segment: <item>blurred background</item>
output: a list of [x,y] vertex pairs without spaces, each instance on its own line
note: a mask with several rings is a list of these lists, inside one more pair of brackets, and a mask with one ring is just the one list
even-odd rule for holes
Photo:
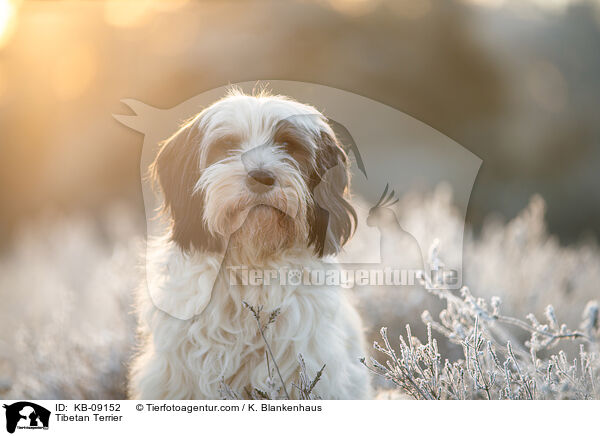
[[598,109],[600,94],[600,13],[599,2],[559,0],[483,0],[447,1],[425,0],[346,0],[287,2],[179,1],[36,2],[0,0],[0,199],[0,241],[6,243],[18,224],[50,208],[97,210],[116,200],[124,201],[141,211],[138,166],[142,138],[113,120],[110,114],[125,112],[119,101],[129,96],[157,107],[169,108],[199,93],[225,84],[258,79],[280,79],[313,82],[347,90],[383,102],[432,126],[482,158],[484,162],[474,189],[468,219],[477,226],[491,211],[510,218],[526,205],[532,193],[539,193],[547,200],[549,229],[567,243],[600,229],[600,194],[594,183],[600,162],[600,127]]
[[[466,217],[471,231],[464,250],[474,266],[465,265],[465,281],[478,285],[474,293],[520,294],[506,303],[518,312],[543,310],[545,303],[582,302],[567,309],[569,319],[577,319],[587,297],[598,298],[599,259],[596,239],[600,231],[600,192],[596,187],[600,165],[600,2],[591,0],[445,0],[183,1],[99,1],[89,2],[0,0],[0,299],[0,395],[17,398],[115,398],[124,396],[124,364],[130,351],[133,325],[129,311],[130,294],[138,279],[136,253],[145,230],[139,166],[143,137],[113,120],[112,113],[129,113],[119,100],[131,97],[156,107],[169,108],[203,92],[225,84],[251,80],[279,79],[319,83],[369,97],[413,116],[458,142],[483,160]],[[452,210],[452,199],[442,192],[404,199],[415,211]],[[398,316],[398,326],[419,318],[419,300],[385,316]],[[552,285],[532,279],[531,272],[551,279]],[[452,231],[449,218],[434,231]],[[383,315],[375,314],[371,327],[377,331]],[[39,371],[48,371],[42,384]]]

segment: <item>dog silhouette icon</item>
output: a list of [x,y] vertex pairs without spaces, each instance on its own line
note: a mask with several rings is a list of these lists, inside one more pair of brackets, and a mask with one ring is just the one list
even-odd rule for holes
[[31,402],[22,401],[8,405],[4,405],[6,417],[6,429],[8,433],[14,433],[17,427],[25,427],[42,428],[46,429],[49,427],[49,423],[51,412],[43,407]]

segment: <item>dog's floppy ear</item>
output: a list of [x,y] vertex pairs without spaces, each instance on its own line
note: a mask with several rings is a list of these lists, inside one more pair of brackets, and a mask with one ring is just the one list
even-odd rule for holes
[[310,187],[313,193],[314,203],[309,216],[310,231],[309,236],[309,245],[313,246],[317,255],[321,256],[337,254],[345,243],[350,239],[356,227],[357,217],[355,210],[348,201],[350,176],[349,169],[349,159],[332,132],[321,131],[316,140],[318,146],[316,156],[316,168],[311,178]]
[[150,173],[153,180],[159,184],[164,196],[163,213],[170,214],[171,224],[171,237],[186,253],[194,249],[201,251],[220,251],[220,241],[211,235],[203,222],[204,204],[203,194],[194,192],[194,188],[200,176],[200,155],[201,133],[198,126],[199,115],[186,123],[174,134],[162,143],[157,156],[150,168]]

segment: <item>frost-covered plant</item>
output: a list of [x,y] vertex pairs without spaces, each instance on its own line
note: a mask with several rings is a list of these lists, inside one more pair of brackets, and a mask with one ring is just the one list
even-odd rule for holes
[[[262,306],[253,306],[243,301],[244,307],[250,311],[256,321],[258,330],[266,347],[265,356],[267,367],[267,375],[266,382],[268,389],[262,390],[255,387],[246,390],[244,394],[248,398],[258,400],[270,400],[291,399],[289,392],[295,391],[297,398],[301,400],[314,400],[321,399],[314,390],[315,387],[322,375],[326,365],[323,365],[313,379],[309,376],[304,360],[301,354],[298,355],[299,370],[297,381],[292,383],[290,391],[287,388],[271,349],[270,345],[264,333],[268,326],[275,322],[280,313],[280,309],[278,308],[270,312],[264,324],[261,318]],[[221,380],[221,393],[222,399],[231,400],[240,399],[244,398],[241,394],[233,389],[223,380]]]
[[[395,351],[389,340],[386,327],[380,330],[384,345],[374,342],[374,348],[388,358],[384,365],[372,357],[370,363],[362,362],[376,374],[383,377],[414,398],[423,399],[600,399],[600,359],[598,351],[600,339],[599,305],[597,301],[590,301],[584,311],[580,330],[571,330],[564,324],[559,324],[553,307],[549,304],[545,313],[546,320],[543,324],[531,313],[527,318],[529,322],[500,314],[500,298],[492,298],[491,302],[473,296],[467,287],[463,287],[459,296],[448,290],[431,288],[431,292],[446,302],[446,308],[439,313],[439,320],[435,320],[428,311],[423,312],[422,319],[427,324],[427,341],[422,343],[412,335],[410,325],[406,325],[406,338],[400,336],[399,352]],[[433,329],[453,343],[462,346],[463,357],[455,360],[443,359],[438,349],[438,341],[433,336]],[[562,349],[553,354],[552,350],[562,339],[580,342],[578,356],[570,359]],[[510,330],[511,326],[529,333],[529,339],[521,343]]]
[[[588,301],[600,299],[600,251],[596,242],[590,239],[568,246],[561,245],[557,237],[548,233],[544,218],[546,205],[541,197],[534,196],[527,207],[506,224],[497,219],[487,219],[480,233],[476,236],[466,227],[463,247],[461,237],[464,218],[456,211],[449,188],[442,185],[432,192],[420,194],[410,192],[401,198],[398,207],[398,218],[403,227],[411,229],[411,233],[427,248],[437,239],[441,242],[440,257],[449,265],[457,265],[456,253],[463,253],[462,279],[479,296],[489,301],[496,295],[502,299],[503,311],[519,318],[524,318],[531,312],[541,319],[548,304],[560,309],[561,318],[566,325],[578,326],[582,309]],[[426,332],[420,321],[420,313],[427,308],[434,314],[443,308],[438,299],[419,289],[392,289],[383,287],[375,290],[368,289],[357,294],[361,311],[367,325],[372,327],[369,338],[377,340],[379,326],[387,325],[391,334],[398,336],[408,322],[412,325],[414,333],[424,337]],[[517,332],[520,342],[527,339],[527,332]],[[567,343],[567,349],[576,352],[571,345]],[[446,344],[440,343],[440,348],[444,349]],[[369,247],[359,247],[366,251]]]

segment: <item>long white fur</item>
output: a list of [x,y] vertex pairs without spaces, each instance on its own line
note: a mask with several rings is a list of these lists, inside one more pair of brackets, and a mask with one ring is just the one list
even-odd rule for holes
[[[219,255],[195,251],[186,254],[173,242],[164,238],[152,241],[147,277],[154,282],[161,308],[169,307],[169,314],[155,306],[145,285],[140,288],[136,305],[142,342],[130,370],[130,397],[138,399],[219,399],[221,380],[242,394],[247,387],[268,390],[265,345],[252,314],[242,306],[243,300],[254,306],[262,306],[265,313],[280,307],[281,313],[265,333],[292,399],[298,396],[296,390],[289,388],[298,375],[298,353],[303,355],[309,374],[314,375],[325,364],[325,371],[315,390],[323,399],[365,399],[371,396],[368,372],[358,359],[366,354],[361,319],[351,303],[348,291],[336,286],[284,285],[277,283],[259,286],[230,285]],[[236,159],[231,158],[205,168],[196,188],[206,194],[205,221],[213,233],[225,238],[237,229],[237,244],[230,244],[229,264],[281,271],[300,268],[331,269],[306,246],[307,228],[305,215],[309,200],[304,183],[296,168],[278,155],[276,146],[264,160],[282,183],[269,200],[260,200],[295,217],[293,229],[284,228],[290,235],[273,234],[272,241],[258,241],[252,237],[273,219],[275,211],[268,208],[252,208],[257,204],[243,186],[245,172]],[[195,122],[211,136],[232,131],[243,132],[244,141],[239,145],[242,151],[269,140],[268,130],[278,119],[297,113],[320,114],[313,108],[279,97],[252,97],[235,94],[212,106]],[[305,128],[318,130],[329,127],[307,119]]]

